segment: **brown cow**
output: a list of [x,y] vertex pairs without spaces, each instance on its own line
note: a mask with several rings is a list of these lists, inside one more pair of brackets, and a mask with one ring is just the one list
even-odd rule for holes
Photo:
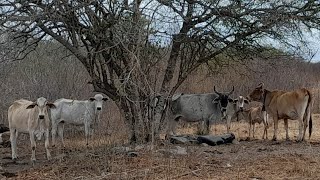
[[267,115],[266,111],[262,111],[262,107],[261,106],[257,107],[252,107],[248,109],[246,109],[239,113],[243,115],[245,119],[249,124],[249,139],[251,136],[251,129],[253,133],[253,138],[255,138],[255,124],[257,123],[261,124],[262,121],[264,125],[264,132],[262,138],[263,140],[264,138],[268,139],[267,136],[267,132],[268,126],[267,117],[264,116],[268,116]]
[[305,132],[308,125],[308,119],[309,121],[309,139],[312,132],[312,119],[311,115],[312,97],[310,91],[304,88],[289,92],[276,90],[272,91],[266,90],[268,89],[263,89],[263,82],[258,87],[253,90],[248,97],[250,100],[262,102],[268,114],[272,115],[274,122],[274,133],[273,140],[277,140],[278,123],[278,119],[284,119],[285,125],[286,135],[286,139],[289,140],[288,129],[288,119],[295,120],[299,120],[299,135],[297,141],[303,141],[305,138]]

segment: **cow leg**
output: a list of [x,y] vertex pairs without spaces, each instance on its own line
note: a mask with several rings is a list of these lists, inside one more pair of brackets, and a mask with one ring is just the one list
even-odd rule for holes
[[64,123],[59,123],[58,126],[58,134],[61,139],[61,140],[63,147],[64,148],[65,148],[64,137]]
[[45,136],[45,144],[47,159],[50,160],[51,158],[51,156],[49,148],[49,129],[46,129]]
[[[269,126],[268,121],[268,115],[266,111],[263,111],[263,117],[264,129],[265,139],[269,139],[268,138],[267,130]],[[264,136],[263,134],[263,138],[264,140]]]
[[303,117],[300,117],[299,120],[299,133],[297,141],[300,142],[304,139],[303,138],[302,136],[304,127],[302,126],[304,126]]
[[15,129],[10,129],[10,139],[11,143],[12,155],[12,160],[16,160],[17,158],[17,134]]
[[230,133],[231,123],[231,116],[229,117],[228,115],[227,120],[227,133]]
[[265,134],[265,139],[268,139],[268,125],[266,125],[265,128],[266,136]]
[[277,139],[278,125],[278,119],[277,115],[275,116],[273,116],[274,122],[274,135],[272,139],[274,141],[278,140]]
[[85,126],[85,134],[86,142],[86,146],[88,146],[88,142],[89,132],[89,125],[86,121]]
[[253,138],[255,138],[255,123],[253,123]]
[[32,154],[31,159],[32,163],[34,164],[36,160],[35,155],[36,144],[34,135],[34,131],[31,131],[29,132],[31,145],[32,150]]
[[[201,135],[206,134],[207,129],[206,122],[207,121],[199,121],[201,122],[197,123],[197,134]],[[190,127],[190,123],[187,123],[187,127],[189,128]]]
[[286,140],[289,141],[290,140],[288,132],[288,119],[284,119],[284,123],[286,134]]
[[203,133],[207,135],[210,134],[210,123],[209,119],[207,120],[205,120],[205,124],[206,128],[205,126],[206,131],[207,132]]
[[268,126],[265,121],[263,121],[264,127],[264,132],[262,138],[263,139],[268,139],[267,134],[267,127],[268,129],[267,125]]
[[56,140],[55,140],[57,132],[57,123],[53,121],[51,122],[53,122],[52,125],[52,132],[51,130],[52,138],[52,147],[55,147],[56,143]]
[[249,125],[249,135],[248,137],[250,140],[251,136],[252,125],[250,120]]
[[304,122],[303,136],[302,138],[303,142],[305,140],[305,136],[306,130],[308,126],[309,119],[306,117],[303,122]]

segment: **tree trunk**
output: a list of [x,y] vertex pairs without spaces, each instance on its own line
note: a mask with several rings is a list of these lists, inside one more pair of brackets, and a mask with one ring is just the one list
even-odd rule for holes
[[150,107],[149,106],[144,104],[145,103],[139,103],[139,101],[134,101],[130,100],[125,97],[122,97],[120,103],[117,103],[118,108],[119,108],[121,113],[124,117],[125,123],[129,129],[129,143],[133,144],[134,143],[144,143],[149,142],[151,141],[152,129],[152,120],[150,120],[147,111]]

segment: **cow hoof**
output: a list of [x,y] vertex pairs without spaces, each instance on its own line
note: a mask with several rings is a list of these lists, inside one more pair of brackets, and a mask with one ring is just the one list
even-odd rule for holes
[[273,141],[277,141],[277,138],[273,137],[272,140]]
[[290,138],[286,138],[286,141],[290,141]]

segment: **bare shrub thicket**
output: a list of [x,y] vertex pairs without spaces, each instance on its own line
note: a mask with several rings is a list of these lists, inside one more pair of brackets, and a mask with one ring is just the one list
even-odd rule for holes
[[89,77],[83,67],[78,65],[73,57],[66,55],[66,50],[59,45],[49,42],[47,43],[41,43],[37,49],[25,57],[24,61],[20,60],[13,61],[1,65],[1,82],[0,86],[1,92],[1,112],[2,116],[5,116],[7,109],[12,102],[20,98],[25,98],[31,100],[36,100],[39,96],[43,96],[52,101],[62,97],[73,98],[87,98],[90,93],[92,96],[92,87],[88,86]]
[[[88,84],[90,77],[80,63],[76,60],[74,56],[69,56],[65,48],[53,42],[42,43],[38,48],[27,56],[25,60],[21,61],[14,61],[10,63],[1,64],[1,72],[0,76],[2,80],[0,87],[1,92],[0,99],[1,103],[0,106],[1,122],[7,124],[7,109],[14,100],[22,98],[33,100],[40,96],[44,96],[53,101],[60,98],[80,99],[85,100],[93,95],[93,89],[91,84]],[[315,101],[313,112],[318,114],[319,110],[319,77],[318,73],[320,68],[320,63],[309,63],[298,59],[294,59],[286,57],[277,57],[279,58],[270,60],[255,59],[249,61],[252,63],[231,62],[233,63],[214,72],[206,65],[201,66],[186,79],[176,92],[191,93],[208,93],[213,92],[213,86],[222,91],[227,91],[233,86],[235,86],[235,91],[233,97],[240,95],[246,96],[258,83],[264,82],[269,89],[279,89],[290,90],[302,87],[306,87],[313,90]],[[126,129],[124,122],[120,115],[120,111],[116,105],[112,102],[108,101],[105,105],[97,134],[102,135],[107,135],[111,133],[121,134],[127,136]],[[150,76],[155,76],[157,72],[153,72]]]

